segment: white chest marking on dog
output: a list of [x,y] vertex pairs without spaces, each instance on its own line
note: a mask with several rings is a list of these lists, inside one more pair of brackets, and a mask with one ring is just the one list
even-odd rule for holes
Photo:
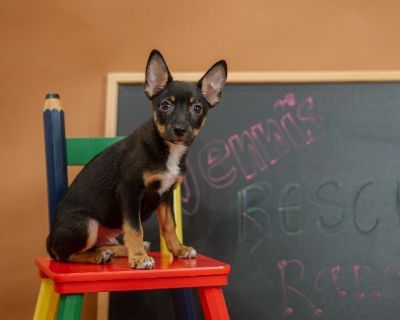
[[160,174],[161,181],[161,186],[157,193],[162,194],[168,190],[176,181],[180,173],[179,165],[182,158],[187,149],[187,146],[169,143],[169,154],[166,165],[168,169],[164,173]]

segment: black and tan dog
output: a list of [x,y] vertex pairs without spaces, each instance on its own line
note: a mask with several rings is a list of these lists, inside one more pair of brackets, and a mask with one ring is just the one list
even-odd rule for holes
[[[175,257],[190,258],[196,256],[196,251],[192,248],[183,245],[176,236],[172,202],[172,190],[182,179],[185,172],[185,159],[189,146],[198,134],[205,121],[207,112],[219,102],[227,74],[227,63],[222,60],[213,65],[197,83],[174,81],[162,56],[158,51],[152,50],[147,64],[144,91],[151,102],[153,117],[124,139],[108,148],[83,168],[71,185],[63,200],[59,204],[55,223],[47,240],[47,249],[51,257],[62,261],[100,263],[109,262],[113,256],[127,256],[131,268],[148,269],[155,267],[153,258],[147,255],[143,235],[142,222],[158,207],[162,207],[157,213],[160,226],[168,248]],[[124,245],[119,245],[115,238],[121,231],[123,235]]]

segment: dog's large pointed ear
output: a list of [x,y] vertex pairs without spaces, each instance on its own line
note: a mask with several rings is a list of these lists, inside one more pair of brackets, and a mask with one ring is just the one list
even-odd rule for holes
[[146,68],[144,90],[148,98],[152,98],[156,95],[166,87],[167,83],[173,80],[166,63],[160,52],[157,50],[152,50],[149,57]]
[[201,89],[202,94],[206,99],[212,108],[214,106],[220,101],[222,92],[227,76],[227,65],[226,61],[220,60],[211,67],[199,81],[198,85]]

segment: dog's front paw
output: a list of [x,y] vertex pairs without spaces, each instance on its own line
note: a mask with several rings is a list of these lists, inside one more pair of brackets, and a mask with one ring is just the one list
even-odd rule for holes
[[153,269],[155,266],[155,262],[153,258],[149,256],[145,255],[136,255],[128,260],[131,268],[136,269]]
[[196,257],[197,253],[195,249],[191,247],[188,247],[183,245],[174,250],[173,255],[178,258],[192,258]]
[[96,251],[97,255],[96,254],[95,259],[96,263],[100,264],[107,263],[111,262],[112,258],[116,255],[115,254],[112,250],[108,249],[104,249],[97,252]]

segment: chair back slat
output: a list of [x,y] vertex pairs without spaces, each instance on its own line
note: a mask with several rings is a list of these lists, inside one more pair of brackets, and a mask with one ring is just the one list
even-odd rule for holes
[[122,137],[92,137],[88,138],[66,138],[67,154],[67,164],[71,166],[77,166],[86,164],[97,155],[105,149],[115,143],[124,138]]

